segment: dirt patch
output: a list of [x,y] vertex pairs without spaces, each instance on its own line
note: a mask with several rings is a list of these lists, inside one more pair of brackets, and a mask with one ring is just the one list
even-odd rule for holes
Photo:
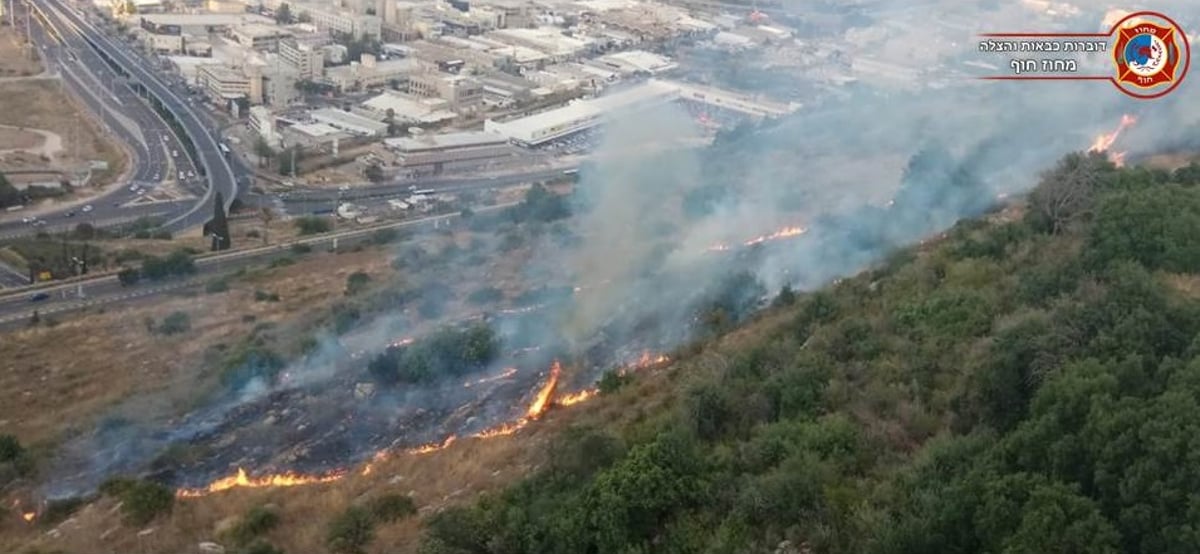
[[35,49],[26,47],[13,27],[0,27],[0,77],[20,77],[36,75],[43,71]]
[[21,149],[24,150],[36,149],[42,146],[46,139],[37,133],[27,130],[0,127],[0,151]]
[[42,156],[30,156],[19,162],[23,167],[7,167],[9,163],[17,164],[16,160],[5,160],[6,166],[0,169],[26,169],[38,164],[43,168],[72,171],[86,168],[89,161],[100,160],[107,162],[109,169],[93,174],[92,184],[101,186],[110,183],[123,169],[127,162],[121,148],[104,134],[97,125],[62,88],[58,81],[48,80],[0,82],[0,124],[30,130],[44,130],[62,138],[62,151],[52,159]]

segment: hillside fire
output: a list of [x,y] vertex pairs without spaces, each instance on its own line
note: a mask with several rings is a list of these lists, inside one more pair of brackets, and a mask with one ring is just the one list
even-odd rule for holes
[[1124,165],[1127,152],[1122,151],[1118,152],[1109,151],[1120,136],[1122,132],[1131,127],[1137,123],[1137,117],[1126,113],[1122,117],[1116,129],[1108,133],[1104,133],[1097,136],[1088,150],[1088,152],[1092,152],[1105,153],[1110,161],[1119,167]]
[[180,497],[194,497],[236,488],[286,487],[333,482],[345,476],[345,471],[337,471],[322,475],[305,475],[292,472],[265,475],[258,477],[250,477],[243,468],[239,468],[235,474],[212,482],[208,486],[197,489],[180,489],[175,494]]
[[[786,226],[774,232],[758,236],[741,242],[741,246],[746,247],[752,246],[770,241],[798,236],[803,234],[808,230],[804,227],[800,226]],[[707,251],[714,252],[724,252],[733,249],[730,245],[723,243],[718,243],[708,248]]]

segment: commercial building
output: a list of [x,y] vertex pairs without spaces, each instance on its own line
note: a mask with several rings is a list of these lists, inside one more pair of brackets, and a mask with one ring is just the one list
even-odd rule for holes
[[276,131],[275,124],[275,116],[269,108],[262,106],[254,106],[249,109],[248,125],[269,145],[275,148],[279,143],[279,137]]
[[232,101],[244,99],[251,104],[262,104],[262,82],[261,77],[248,75],[243,71],[222,65],[202,65],[197,68],[197,85],[219,105],[227,105]]
[[299,79],[314,81],[321,79],[324,73],[324,53],[319,47],[289,39],[280,42],[278,53],[282,60],[296,70]]
[[255,24],[268,25],[274,25],[274,20],[260,15],[246,13],[234,14],[220,13],[198,14],[162,13],[139,15],[139,25],[145,30],[158,34],[189,34],[204,36],[211,32],[222,32],[235,26]]
[[364,54],[359,62],[353,62],[347,66],[332,67],[325,70],[325,80],[341,91],[384,86],[394,81],[402,85],[408,82],[408,76],[422,71],[424,67],[421,63],[414,60],[407,59],[379,61],[372,55]]
[[354,112],[378,121],[383,121],[390,116],[394,121],[409,124],[434,124],[454,119],[458,116],[453,112],[448,110],[448,104],[445,100],[438,98],[417,98],[390,91],[368,99],[356,108]]
[[385,145],[397,153],[397,165],[408,168],[416,168],[420,166],[428,166],[428,172],[438,173],[450,165],[462,162],[474,162],[511,156],[515,153],[507,138],[498,134],[478,131],[439,134],[425,133],[409,137],[386,139]]
[[280,42],[292,36],[290,31],[274,25],[252,23],[234,26],[228,31],[228,35],[244,47],[256,50],[273,52],[277,50]]
[[298,123],[290,122],[291,124],[280,127],[279,132],[282,138],[282,143],[285,148],[295,145],[311,149],[319,149],[326,146],[336,149],[339,142],[349,138],[348,134],[336,128],[324,123]]
[[316,122],[325,124],[346,132],[351,135],[373,137],[384,136],[387,132],[388,124],[346,111],[326,108],[313,111],[309,116]]
[[658,75],[678,69],[679,65],[667,57],[640,50],[634,50],[605,55],[592,61],[592,63],[606,69],[625,75],[641,73],[652,75]]
[[431,72],[408,75],[407,91],[415,96],[441,98],[446,100],[451,108],[461,112],[472,111],[482,106],[483,88],[479,81],[469,77]]

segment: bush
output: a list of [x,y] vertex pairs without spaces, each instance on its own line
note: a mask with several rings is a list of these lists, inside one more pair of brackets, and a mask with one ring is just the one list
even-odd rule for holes
[[267,508],[259,506],[251,509],[243,516],[229,532],[230,539],[239,545],[246,545],[278,526],[280,519],[276,512]]
[[383,495],[372,499],[368,502],[366,508],[376,523],[391,523],[417,513],[416,505],[410,496],[393,493]]
[[337,554],[361,554],[374,537],[374,522],[370,514],[362,507],[352,506],[331,521],[328,528],[326,543],[329,549]]
[[173,252],[165,258],[153,256],[148,256],[144,259],[140,275],[150,280],[159,280],[174,276],[189,275],[195,273],[196,269],[192,255],[183,249]]
[[254,300],[261,302],[276,302],[280,301],[280,297],[276,293],[264,291],[265,290],[257,289],[254,294]]
[[370,239],[370,242],[377,245],[384,245],[395,241],[400,238],[400,234],[398,230],[394,228],[385,228],[377,230],[373,233]]
[[278,258],[271,261],[268,266],[270,268],[276,268],[289,266],[295,264],[295,260],[288,256]]
[[601,394],[610,394],[615,392],[627,384],[632,381],[632,376],[618,369],[610,369],[602,375],[598,383],[598,388]]
[[229,281],[225,278],[220,278],[207,282],[204,290],[208,293],[217,293],[229,291]]
[[164,318],[162,322],[157,328],[157,332],[164,335],[170,335],[184,333],[190,330],[190,318],[187,313],[180,311],[175,311]]
[[300,255],[309,253],[313,250],[311,246],[307,244],[299,243],[294,243],[290,248],[291,252],[296,255]]
[[443,328],[413,344],[402,346],[390,347],[368,362],[367,369],[374,380],[385,386],[401,383],[421,383],[434,381],[447,376],[460,376],[484,367],[495,358],[499,350],[498,341],[492,329],[484,324],[476,324],[461,329]]
[[260,539],[255,541],[243,549],[237,552],[239,554],[284,554],[283,550],[266,541]]
[[353,296],[363,291],[367,287],[370,282],[370,276],[366,273],[361,271],[357,271],[347,276],[346,286],[344,294],[347,296]]
[[123,268],[117,274],[119,283],[123,286],[131,286],[137,283],[141,279],[141,274],[139,270],[135,268]]
[[0,436],[0,463],[12,462],[23,456],[25,448],[21,445],[16,437],[10,434],[4,434]]
[[300,235],[310,235],[328,232],[332,229],[331,223],[328,219],[314,216],[308,216],[296,219],[295,223]]
[[172,491],[165,486],[155,482],[122,478],[114,478],[103,483],[100,488],[101,493],[118,498],[121,502],[121,510],[127,523],[136,526],[145,525],[160,515],[171,513],[175,497]]

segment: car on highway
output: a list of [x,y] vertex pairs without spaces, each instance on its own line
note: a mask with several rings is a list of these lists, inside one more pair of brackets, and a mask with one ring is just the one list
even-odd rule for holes
[[76,214],[77,213],[73,210],[69,211],[66,214],[67,217],[74,217]]
[[86,205],[82,208],[82,212],[85,213],[91,212],[93,209],[93,205],[89,204],[87,205]]
[[30,302],[39,302],[47,300],[50,298],[50,294],[46,292],[39,292],[32,295],[29,299]]

